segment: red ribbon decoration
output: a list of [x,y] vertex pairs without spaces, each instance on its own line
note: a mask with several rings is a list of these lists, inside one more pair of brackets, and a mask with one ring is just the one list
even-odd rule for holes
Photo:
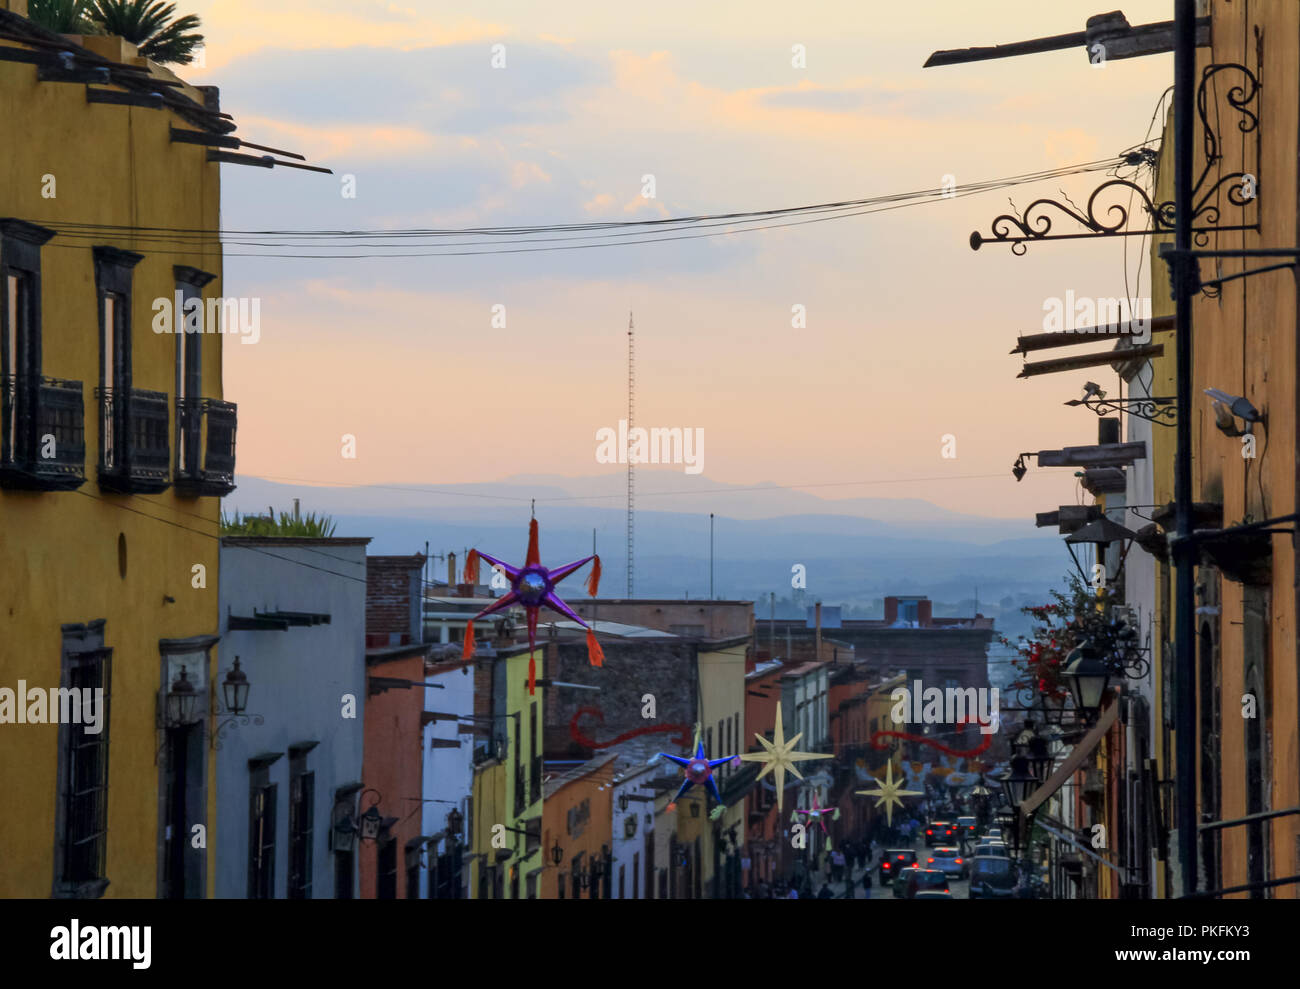
[[639,736],[657,733],[678,732],[677,738],[673,740],[681,747],[689,746],[692,740],[692,725],[681,724],[649,725],[626,732],[614,738],[601,742],[587,737],[578,726],[579,720],[588,714],[603,723],[604,717],[600,707],[583,707],[576,712],[570,723],[570,736],[578,745],[591,749],[606,748]]

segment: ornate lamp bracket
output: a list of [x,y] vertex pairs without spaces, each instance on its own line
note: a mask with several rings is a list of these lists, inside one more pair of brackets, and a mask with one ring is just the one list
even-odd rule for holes
[[[1205,65],[1195,98],[1201,124],[1205,162],[1192,190],[1193,243],[1204,248],[1213,233],[1238,230],[1259,230],[1261,175],[1260,136],[1262,41],[1258,39],[1256,71],[1234,62]],[[1024,255],[1031,242],[1173,233],[1175,228],[1175,203],[1171,200],[1156,203],[1142,186],[1132,180],[1115,177],[1095,188],[1083,208],[1045,197],[1031,202],[1023,212],[995,216],[988,235],[975,230],[969,238],[973,251],[988,243],[1010,243],[1013,255]],[[1255,135],[1254,171],[1219,172],[1224,143],[1210,121],[1211,113],[1217,117],[1220,103],[1226,104],[1229,114],[1236,112],[1238,132]],[[1125,165],[1154,167],[1159,155],[1153,148],[1143,147],[1122,155]],[[1242,212],[1239,224],[1220,223],[1221,198]],[[1082,227],[1084,232],[1054,233],[1053,221],[1058,214]],[[1239,76],[1241,81],[1221,92],[1221,87]],[[1131,221],[1145,214],[1145,221],[1139,225]]]

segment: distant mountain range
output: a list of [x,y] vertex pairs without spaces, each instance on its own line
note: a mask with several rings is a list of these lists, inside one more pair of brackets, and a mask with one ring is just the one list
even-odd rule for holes
[[[636,597],[710,597],[710,512],[714,512],[713,583],[715,597],[755,600],[757,615],[767,617],[770,592],[786,599],[778,613],[789,613],[799,603],[791,586],[792,566],[803,564],[808,580],[803,600],[845,605],[847,614],[879,613],[878,600],[888,594],[924,594],[936,601],[935,615],[974,605],[977,589],[982,613],[999,617],[999,630],[1015,630],[1019,604],[1044,601],[1048,587],[1059,584],[1070,562],[1055,530],[1037,530],[1031,521],[955,513],[919,499],[858,498],[832,499],[771,485],[727,485],[677,471],[638,470],[634,540]],[[305,511],[329,514],[337,522],[336,536],[371,536],[371,554],[423,553],[426,542],[432,555],[455,552],[463,563],[463,549],[473,546],[508,560],[523,559],[531,499],[535,499],[544,562],[561,563],[591,554],[593,536],[604,567],[601,596],[622,596],[626,591],[625,474],[607,473],[586,478],[519,474],[491,484],[314,486],[239,476],[237,490],[223,500],[223,510],[260,513],[291,508],[295,496]],[[436,579],[446,579],[446,561],[436,560],[431,570]]]

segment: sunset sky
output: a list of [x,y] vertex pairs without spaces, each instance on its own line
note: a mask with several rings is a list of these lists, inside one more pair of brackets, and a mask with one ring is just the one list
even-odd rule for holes
[[[879,482],[814,489],[822,497],[918,497],[955,510],[1019,518],[1079,500],[1072,469],[1034,470],[1017,485],[1008,470],[1019,451],[1096,442],[1096,417],[1064,406],[1090,377],[1114,389],[1110,368],[1017,381],[1016,335],[1041,331],[1044,300],[1065,295],[1119,297],[1149,293],[1143,242],[1135,238],[1035,245],[1023,259],[995,246],[972,253],[967,238],[997,215],[1063,189],[1078,203],[1103,179],[1099,173],[864,216],[724,237],[554,253],[372,260],[248,259],[227,245],[225,295],[261,297],[261,341],[225,345],[225,397],[238,403],[240,474],[334,483],[442,484],[493,481],[515,473],[600,474],[622,470],[595,462],[596,432],[626,416],[627,312],[636,313],[638,424],[705,430],[704,477],[733,484]],[[1107,5],[1092,2],[768,3],[377,3],[330,0],[186,0],[208,40],[204,67],[179,69],[189,82],[217,85],[243,139],[299,152],[337,174],[223,167],[223,226],[229,229],[377,229],[563,223],[752,210],[844,200],[1004,177],[1106,158],[1143,141],[1173,68],[1168,55],[1089,66],[1082,49],[923,71],[929,52],[1072,32]],[[1134,25],[1172,17],[1169,0],[1129,0],[1122,9]],[[342,457],[342,434],[357,436],[357,459]],[[942,435],[956,436],[957,459],[941,458]],[[806,306],[807,328],[791,328],[791,306]],[[491,328],[492,306],[506,306],[507,329]],[[642,175],[655,175],[657,199],[641,197]],[[491,67],[492,45],[506,45],[506,68]],[[791,66],[793,45],[806,46],[806,69]],[[356,199],[341,196],[342,176],[355,175]]]

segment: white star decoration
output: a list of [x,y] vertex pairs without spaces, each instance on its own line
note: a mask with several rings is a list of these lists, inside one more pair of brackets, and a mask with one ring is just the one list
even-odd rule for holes
[[757,778],[760,779],[770,771],[774,771],[779,813],[783,810],[783,797],[785,781],[785,771],[789,771],[802,780],[802,776],[794,766],[795,762],[816,759],[832,758],[831,754],[821,754],[796,751],[794,747],[802,736],[802,731],[787,742],[784,736],[781,707],[778,703],[772,742],[758,734],[754,735],[766,751],[758,753],[747,753],[740,756],[741,760],[765,763]]
[[901,797],[908,796],[922,796],[921,792],[900,789],[905,784],[905,780],[894,781],[892,774],[892,762],[886,764],[887,772],[886,781],[876,780],[879,789],[872,791],[864,790],[855,792],[860,795],[877,797],[876,807],[878,808],[883,804],[886,810],[887,822],[892,828],[892,806],[897,805],[901,810],[903,806]]

